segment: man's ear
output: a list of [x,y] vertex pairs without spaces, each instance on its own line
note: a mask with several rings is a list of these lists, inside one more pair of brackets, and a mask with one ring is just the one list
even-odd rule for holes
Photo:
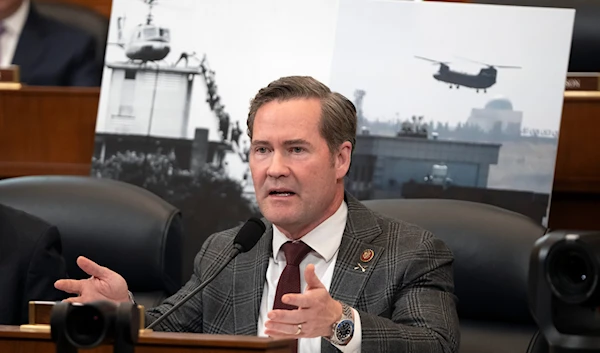
[[344,143],[340,145],[337,152],[335,157],[335,161],[336,175],[337,179],[342,179],[346,175],[348,171],[350,166],[351,158],[352,145],[349,141],[345,141]]

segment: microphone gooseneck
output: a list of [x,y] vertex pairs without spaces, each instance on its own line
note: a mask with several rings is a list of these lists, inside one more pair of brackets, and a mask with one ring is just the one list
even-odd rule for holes
[[246,222],[237,234],[233,242],[233,246],[227,259],[214,273],[196,288],[192,292],[188,293],[185,297],[175,304],[166,312],[146,327],[146,329],[150,329],[156,326],[171,314],[194,296],[210,283],[235,257],[241,253],[246,252],[252,249],[260,239],[267,228],[260,219],[252,217]]

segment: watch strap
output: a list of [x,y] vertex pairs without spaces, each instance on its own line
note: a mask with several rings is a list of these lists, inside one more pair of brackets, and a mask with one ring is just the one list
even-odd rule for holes
[[[342,315],[340,319],[332,324],[332,335],[324,338],[333,344],[340,345],[345,345],[349,342],[353,335],[354,331],[353,327],[354,323],[354,317],[352,308],[346,304],[340,301],[342,308]],[[347,337],[344,339],[338,337],[337,332],[338,325],[344,321],[352,321],[352,331],[349,337]]]

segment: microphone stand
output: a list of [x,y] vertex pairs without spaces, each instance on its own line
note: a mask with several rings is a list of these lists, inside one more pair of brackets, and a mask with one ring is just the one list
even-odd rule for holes
[[208,278],[196,288],[191,292],[187,294],[184,298],[175,304],[166,312],[162,315],[156,320],[149,324],[145,329],[151,329],[160,323],[172,313],[184,304],[190,299],[198,293],[212,281],[235,257],[241,253],[241,249],[235,243],[233,248],[229,256],[229,260],[225,262]]

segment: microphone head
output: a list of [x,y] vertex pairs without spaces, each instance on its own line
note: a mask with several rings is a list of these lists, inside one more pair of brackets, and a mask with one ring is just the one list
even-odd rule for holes
[[235,247],[242,253],[251,250],[256,244],[265,232],[266,228],[265,224],[258,218],[252,217],[244,224],[236,236],[233,242]]

